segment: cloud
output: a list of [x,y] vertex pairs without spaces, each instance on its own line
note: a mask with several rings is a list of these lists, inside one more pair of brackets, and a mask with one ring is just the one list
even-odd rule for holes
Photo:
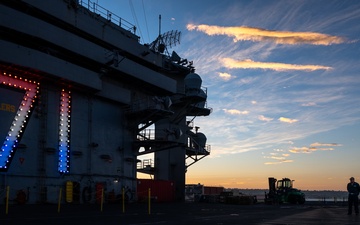
[[285,160],[285,157],[281,156],[271,156],[273,157],[269,157],[269,158],[277,160],[281,160],[281,161]]
[[200,25],[191,24],[187,24],[187,29],[190,31],[194,30],[199,31],[211,36],[216,35],[225,35],[229,37],[232,37],[234,42],[243,41],[264,42],[262,41],[270,42],[274,42],[278,44],[284,44],[293,45],[300,44],[323,45],[327,45],[344,43],[346,41],[344,38],[320,33],[312,32],[304,32],[282,31],[268,30],[260,28],[252,27],[241,26],[235,27],[226,27],[207,25],[202,24]]
[[287,153],[280,153],[284,151],[281,149],[274,149],[273,152],[269,153],[270,156],[263,156],[263,158],[268,159],[274,160],[275,161],[270,161],[263,163],[266,165],[274,165],[284,163],[289,163],[294,161],[286,158],[288,158],[291,155]]
[[218,73],[220,78],[226,81],[230,80],[232,77],[232,75],[228,73],[224,73],[220,72]]
[[316,148],[312,147],[295,147],[291,149],[290,148],[289,152],[294,153],[311,153],[317,150]]
[[268,122],[273,120],[273,118],[266,117],[262,115],[259,115],[258,118],[259,120]]
[[274,165],[278,164],[287,163],[293,162],[293,160],[281,160],[281,161],[267,162],[263,163],[266,165]]
[[249,111],[242,111],[235,109],[223,109],[223,110],[226,114],[237,115],[244,115],[249,114]]
[[299,121],[297,119],[293,119],[282,117],[281,116],[278,120],[281,122],[290,123],[294,123]]
[[310,146],[314,147],[325,146],[343,146],[341,144],[335,143],[324,143],[314,142],[316,143],[312,143]]
[[221,60],[223,65],[227,68],[234,69],[232,68],[249,69],[262,69],[266,70],[267,69],[277,71],[286,71],[291,70],[306,71],[325,70],[329,70],[333,68],[331,67],[324,66],[318,65],[307,65],[291,64],[272,62],[259,62],[253,61],[249,59],[241,60],[236,60],[229,58],[224,58]]
[[295,147],[289,150],[289,152],[294,153],[311,153],[317,151],[333,151],[334,149],[333,147],[343,146],[341,144],[333,143],[322,143],[317,142],[310,144],[310,147],[299,147],[301,148]]
[[316,106],[317,104],[314,102],[307,102],[309,103],[304,103],[300,106],[308,107],[312,106]]

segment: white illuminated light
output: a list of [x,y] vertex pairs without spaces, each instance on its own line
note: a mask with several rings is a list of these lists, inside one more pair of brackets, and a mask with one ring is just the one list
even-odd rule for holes
[[0,85],[4,85],[8,87],[17,88],[15,89],[25,90],[24,96],[16,113],[10,128],[4,141],[0,151],[0,171],[8,169],[11,159],[17,146],[23,132],[25,125],[28,120],[26,120],[33,107],[33,103],[35,100],[39,91],[39,83],[25,79],[24,80],[20,77],[14,76],[14,77],[10,74],[2,73],[0,76]]
[[70,121],[71,105],[70,107],[71,100],[70,91],[67,92],[64,90],[61,91],[60,103],[59,136],[59,154],[58,171],[61,173],[69,173],[70,165]]

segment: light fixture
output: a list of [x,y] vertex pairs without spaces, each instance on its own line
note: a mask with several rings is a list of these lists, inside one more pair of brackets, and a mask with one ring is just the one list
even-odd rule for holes
[[69,173],[70,169],[70,129],[71,99],[71,92],[69,91],[65,91],[64,88],[61,92],[60,101],[60,110],[59,115],[60,113],[59,124],[59,152],[58,167],[58,171],[61,173]]
[[23,98],[21,101],[20,105],[7,134],[0,151],[0,171],[7,171],[10,163],[21,138],[26,124],[29,120],[28,118],[33,109],[33,105],[37,97],[39,90],[39,83],[9,74],[3,72],[0,76],[0,84],[11,88],[18,89],[25,91]]

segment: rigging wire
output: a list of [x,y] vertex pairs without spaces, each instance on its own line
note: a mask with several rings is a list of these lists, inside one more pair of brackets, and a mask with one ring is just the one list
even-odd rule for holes
[[149,30],[148,27],[146,13],[145,12],[144,1],[142,0],[143,14],[144,12],[145,23],[147,31],[148,41],[150,42]]
[[136,27],[137,25],[137,30],[139,30],[141,40],[143,40],[142,32],[141,31],[136,15],[133,4],[132,5],[132,0],[129,0],[129,3],[132,14],[135,21]]

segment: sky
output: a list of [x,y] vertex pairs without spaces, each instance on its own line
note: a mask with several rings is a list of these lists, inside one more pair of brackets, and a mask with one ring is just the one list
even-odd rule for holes
[[[282,178],[287,177],[295,180],[294,186],[303,190],[345,190],[351,176],[360,182],[360,1],[356,0],[223,0],[181,0],[130,0],[126,1],[108,0],[94,0],[95,2],[136,26],[141,44],[150,43],[155,40],[159,33],[175,30],[181,31],[180,43],[168,50],[177,52],[180,57],[193,61],[196,71],[202,78],[202,86],[207,87],[207,107],[213,108],[209,117],[197,117],[194,122],[207,137],[207,144],[211,146],[211,154],[188,168],[185,182],[195,184],[199,183],[209,186],[222,186],[226,188],[249,188],[264,189],[268,188],[268,177]],[[159,15],[161,15],[161,27],[159,31]]]

